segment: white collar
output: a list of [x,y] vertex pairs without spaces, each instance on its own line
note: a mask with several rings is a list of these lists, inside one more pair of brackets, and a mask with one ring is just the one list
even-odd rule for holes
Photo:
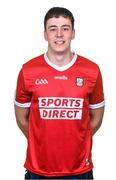
[[55,69],[59,71],[64,71],[71,67],[76,61],[77,57],[77,54],[74,53],[73,59],[67,64],[63,66],[58,66],[51,62],[47,56],[46,52],[44,55],[44,60],[45,58],[46,63]]

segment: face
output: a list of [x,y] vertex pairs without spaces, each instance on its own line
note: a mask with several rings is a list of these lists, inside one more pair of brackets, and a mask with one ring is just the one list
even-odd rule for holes
[[69,18],[65,18],[61,16],[59,18],[55,18],[55,17],[48,19],[46,26],[46,31],[44,33],[45,40],[48,41],[48,51],[50,52],[54,52],[58,53],[58,52],[62,53],[60,52],[65,52],[70,51],[70,47],[71,41],[73,38],[74,40],[75,32],[72,28],[72,26],[71,22]]

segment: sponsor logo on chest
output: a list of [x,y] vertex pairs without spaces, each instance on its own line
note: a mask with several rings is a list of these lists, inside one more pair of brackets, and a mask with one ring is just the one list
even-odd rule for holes
[[82,118],[82,114],[84,99],[82,98],[74,98],[58,97],[39,97],[38,100],[39,101],[38,104],[41,118],[44,119],[48,120],[52,119],[57,120],[57,119],[64,120],[81,120]]

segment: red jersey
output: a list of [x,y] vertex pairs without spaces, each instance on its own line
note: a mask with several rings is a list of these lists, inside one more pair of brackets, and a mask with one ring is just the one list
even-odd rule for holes
[[26,107],[30,108],[29,119],[28,139],[28,143],[26,161],[24,166],[29,170],[34,173],[41,175],[48,176],[64,176],[81,174],[91,170],[93,166],[92,161],[91,153],[92,147],[92,130],[90,122],[90,115],[89,117],[90,108],[94,109],[99,108],[104,106],[104,100],[102,82],[101,74],[98,65],[83,57],[76,54],[71,62],[63,67],[59,67],[53,64],[49,60],[45,54],[35,58],[24,64],[19,74],[17,84],[15,104],[20,107]]

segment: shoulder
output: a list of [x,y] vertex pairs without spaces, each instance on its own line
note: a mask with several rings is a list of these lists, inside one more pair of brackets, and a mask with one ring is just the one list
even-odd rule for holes
[[83,56],[78,55],[78,61],[82,63],[86,66],[90,66],[94,68],[99,68],[98,64],[87,58]]
[[23,65],[24,70],[26,68],[31,68],[36,67],[42,63],[44,59],[44,54],[41,55],[36,57],[35,57],[28,61],[24,64]]
[[44,64],[45,64],[44,58],[44,54],[41,55],[36,57],[35,57],[32,59],[28,61],[24,64],[23,65],[22,67],[23,75],[27,77],[29,76],[29,77],[34,75],[38,74],[38,73],[43,65]]
[[79,68],[79,70],[83,72],[89,76],[97,76],[100,70],[99,65],[91,60],[85,57],[78,55],[77,65]]
[[22,70],[22,71],[24,78],[28,78],[27,79],[34,76],[38,74],[38,71],[39,73],[42,66],[43,68],[43,64],[45,64],[44,58],[44,54],[41,55],[36,57],[35,57],[32,59],[28,61],[24,64],[23,63]]

